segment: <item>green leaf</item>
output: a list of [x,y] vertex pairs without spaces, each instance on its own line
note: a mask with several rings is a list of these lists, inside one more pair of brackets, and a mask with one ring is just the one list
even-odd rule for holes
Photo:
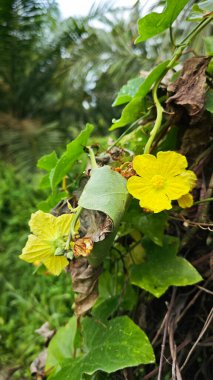
[[213,90],[211,89],[207,92],[205,105],[206,109],[207,110],[212,113],[213,113]]
[[213,12],[213,0],[205,0],[207,1],[203,1],[197,4],[198,7],[202,10],[208,12]]
[[125,316],[116,318],[104,324],[97,321],[91,318],[85,318],[82,323],[83,327],[83,334],[86,347],[84,356],[81,357],[74,360],[67,360],[64,368],[53,377],[53,380],[82,380],[83,374],[93,375],[96,371],[101,370],[107,373],[111,373],[123,368],[135,366],[142,364],[154,363],[155,359],[152,347],[145,333],[129,318]]
[[94,266],[99,265],[107,255],[111,247],[115,237],[119,223],[125,211],[129,197],[126,186],[126,180],[118,173],[114,171],[108,166],[98,168],[91,170],[91,177],[84,188],[79,200],[78,204],[82,207],[86,209],[101,211],[106,214],[112,219],[114,228],[113,232],[108,235],[107,238],[102,241],[95,243],[91,254],[88,258],[89,262]]
[[143,83],[144,79],[145,78],[139,77],[131,79],[120,89],[120,90],[115,100],[112,105],[113,106],[118,106],[127,103],[133,98],[141,84]]
[[55,167],[51,170],[50,175],[50,183],[53,190],[57,185],[70,170],[76,160],[78,160],[83,152],[84,152],[84,148],[87,144],[88,143],[88,139],[94,128],[92,124],[87,124],[85,129],[79,134],[77,138],[68,144],[66,150],[62,155],[57,162]]
[[163,243],[164,233],[167,223],[167,218],[168,220],[167,214],[162,212],[158,214],[152,214],[143,212],[139,206],[137,201],[132,200],[131,205],[128,210],[128,215],[127,213],[124,220],[127,224],[127,225],[141,232],[156,244],[162,247]]
[[176,1],[172,0],[167,0],[166,5],[162,13],[153,12],[145,16],[138,21],[139,36],[134,43],[138,43],[144,41],[152,37],[159,34],[171,26],[187,3],[190,1],[188,0],[180,0]]
[[147,95],[153,84],[160,79],[162,75],[165,71],[168,65],[169,61],[170,60],[167,60],[157,65],[149,74],[145,80],[140,86],[138,89],[138,90],[135,95],[136,97],[140,97],[139,96],[143,98]]
[[55,192],[48,197],[45,201],[42,201],[37,204],[37,208],[45,212],[49,212],[60,200],[67,198],[67,192],[63,192],[65,191],[61,192]]
[[122,127],[138,119],[144,113],[143,100],[148,93],[152,86],[156,81],[160,79],[160,78],[164,72],[167,66],[169,61],[164,61],[166,62],[161,63],[151,71],[151,72],[144,81],[139,87],[134,97],[124,109],[123,108],[122,114],[120,119],[114,122],[115,123],[111,126],[110,130],[113,130],[117,128]]
[[193,5],[192,10],[189,16],[188,18],[187,16],[187,21],[198,22],[202,21],[207,14],[213,11],[213,1],[211,0],[207,0]]
[[45,369],[46,371],[56,366],[61,363],[64,359],[73,357],[72,356],[74,351],[74,343],[77,327],[77,320],[75,316],[73,316],[64,327],[59,328],[57,332],[53,338],[52,338],[48,347],[48,352]]
[[138,265],[134,265],[132,268],[130,277],[131,279],[131,283],[141,288],[146,290],[155,296],[158,297],[165,293],[169,286],[185,286],[194,284],[202,280],[202,278],[195,268],[185,259],[181,257],[177,257],[176,255],[178,251],[179,243],[179,239],[169,236],[165,236],[164,239],[163,246],[159,247],[147,239],[143,239],[143,244],[146,254],[145,263]]
[[41,169],[43,169],[49,172],[52,168],[54,168],[58,160],[57,156],[55,151],[53,151],[53,152],[47,155],[42,156],[38,161],[37,163],[37,167]]
[[144,113],[144,104],[143,99],[139,97],[135,97],[126,105],[122,112],[121,117],[121,118],[117,120],[113,120],[113,125],[108,129],[111,131],[124,126],[135,121],[141,117]]
[[167,219],[167,215],[163,213],[155,214],[147,214],[143,213],[137,220],[137,226],[138,230],[142,232],[142,233],[156,244],[160,246],[164,245],[163,244],[164,231],[165,231]]
[[117,295],[106,299],[99,303],[97,306],[95,305],[92,310],[92,314],[95,318],[99,320],[106,321],[110,316],[113,312],[117,310],[119,303],[119,299],[121,297]]
[[79,200],[79,205],[85,209],[96,210],[101,211],[109,216],[112,220],[115,226],[120,220],[121,216],[125,209],[128,197],[128,192],[126,186],[126,179],[106,165],[92,170],[91,173],[91,177],[84,188]]
[[49,173],[46,174],[42,177],[40,182],[39,184],[39,188],[41,189],[45,189],[50,187],[50,184]]
[[213,56],[213,36],[209,36],[204,38],[203,37],[205,46],[206,54],[209,56]]

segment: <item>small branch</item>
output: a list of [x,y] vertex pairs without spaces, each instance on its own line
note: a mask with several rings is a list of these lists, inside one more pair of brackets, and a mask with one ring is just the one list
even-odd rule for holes
[[193,345],[186,358],[182,366],[181,365],[181,370],[185,367],[191,356],[198,343],[201,339],[205,333],[209,326],[212,321],[213,317],[213,307],[210,311],[210,312],[202,329],[196,341]]
[[196,287],[203,291],[213,296],[213,292],[208,289],[205,288],[201,286],[198,286]]
[[175,298],[176,293],[176,289],[174,287],[173,290],[171,299],[166,316],[165,324],[164,329],[163,339],[162,341],[160,358],[158,374],[157,380],[161,380],[162,371],[163,367],[163,363],[165,347],[167,335],[169,323],[170,321],[171,313],[173,306]]

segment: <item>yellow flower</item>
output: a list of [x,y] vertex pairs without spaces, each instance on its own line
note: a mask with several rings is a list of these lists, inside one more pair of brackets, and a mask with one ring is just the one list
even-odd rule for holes
[[31,215],[31,218],[29,222],[30,229],[33,234],[29,235],[28,240],[19,257],[24,260],[30,263],[41,262],[47,267],[48,271],[55,275],[59,275],[63,269],[67,266],[69,262],[65,256],[63,256],[63,253],[68,236],[71,222],[75,214],[66,214],[56,217],[48,213],[45,213],[41,211],[37,211]]
[[139,155],[134,158],[133,163],[133,168],[139,176],[133,176],[128,179],[127,186],[129,193],[135,198],[140,200],[140,206],[156,213],[160,212],[163,210],[168,210],[172,208],[171,200],[176,200],[189,193],[191,186],[190,182],[195,176],[196,177],[194,173],[186,169],[188,165],[186,157],[178,153],[171,151],[159,152],[156,157],[150,154]]
[[[182,196],[177,200],[180,207],[183,208],[188,208],[192,206],[193,204],[193,196],[189,193],[186,194]],[[197,177],[196,176],[194,172],[192,171],[187,170],[181,175],[188,179],[190,187],[190,191],[192,191],[196,184]]]

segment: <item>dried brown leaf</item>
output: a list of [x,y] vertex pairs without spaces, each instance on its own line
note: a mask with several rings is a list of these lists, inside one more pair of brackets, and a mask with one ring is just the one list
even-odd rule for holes
[[43,379],[44,377],[44,370],[46,362],[47,356],[47,349],[44,349],[43,351],[39,353],[39,354],[36,358],[31,364],[30,366],[30,370],[32,375],[36,375],[38,377],[36,378]]
[[101,272],[101,267],[95,268],[91,266],[86,258],[80,257],[82,258],[74,259],[70,264],[69,269],[71,273],[73,290],[78,293],[77,297],[75,301],[75,312],[78,317],[84,314],[89,310],[90,310],[95,303],[97,299],[98,295],[98,278]]
[[111,218],[102,212],[93,210],[90,210],[84,209],[80,217],[80,235],[86,237],[90,237],[94,243],[95,242],[96,242],[104,240],[109,233],[112,232],[113,228],[113,224]]
[[35,330],[35,332],[41,336],[45,339],[45,342],[47,342],[52,338],[55,333],[55,330],[51,330],[49,324],[49,322],[45,322],[40,328]]
[[194,117],[202,113],[204,107],[206,84],[206,80],[205,71],[208,65],[210,58],[208,57],[192,57],[185,61],[180,77],[173,83],[168,86],[168,91],[175,94],[170,96],[167,103],[173,107],[178,105],[186,109],[189,116]]

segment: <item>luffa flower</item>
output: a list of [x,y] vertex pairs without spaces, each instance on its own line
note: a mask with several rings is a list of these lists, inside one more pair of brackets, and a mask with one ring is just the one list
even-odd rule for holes
[[24,260],[30,263],[41,262],[47,267],[48,271],[55,275],[59,275],[61,272],[69,263],[67,259],[63,254],[68,236],[71,222],[75,214],[66,214],[56,217],[48,213],[45,213],[41,211],[37,211],[31,215],[31,218],[29,222],[30,229],[33,234],[29,235],[28,240],[19,257]]
[[[177,200],[180,207],[183,208],[188,208],[192,206],[193,204],[193,198],[192,194],[188,193],[183,195]],[[194,172],[189,170],[186,170],[182,175],[188,179],[190,187],[190,191],[192,191],[196,185],[197,178]]]
[[156,157],[150,154],[139,155],[134,158],[133,163],[133,168],[139,176],[133,176],[128,179],[127,186],[129,193],[135,198],[140,199],[140,206],[156,213],[160,212],[163,210],[168,210],[172,208],[171,202],[174,200],[180,200],[182,196],[190,195],[189,193],[192,187],[192,182],[195,183],[196,176],[192,171],[186,170],[188,164],[185,156],[172,151],[165,152],[159,152]]

